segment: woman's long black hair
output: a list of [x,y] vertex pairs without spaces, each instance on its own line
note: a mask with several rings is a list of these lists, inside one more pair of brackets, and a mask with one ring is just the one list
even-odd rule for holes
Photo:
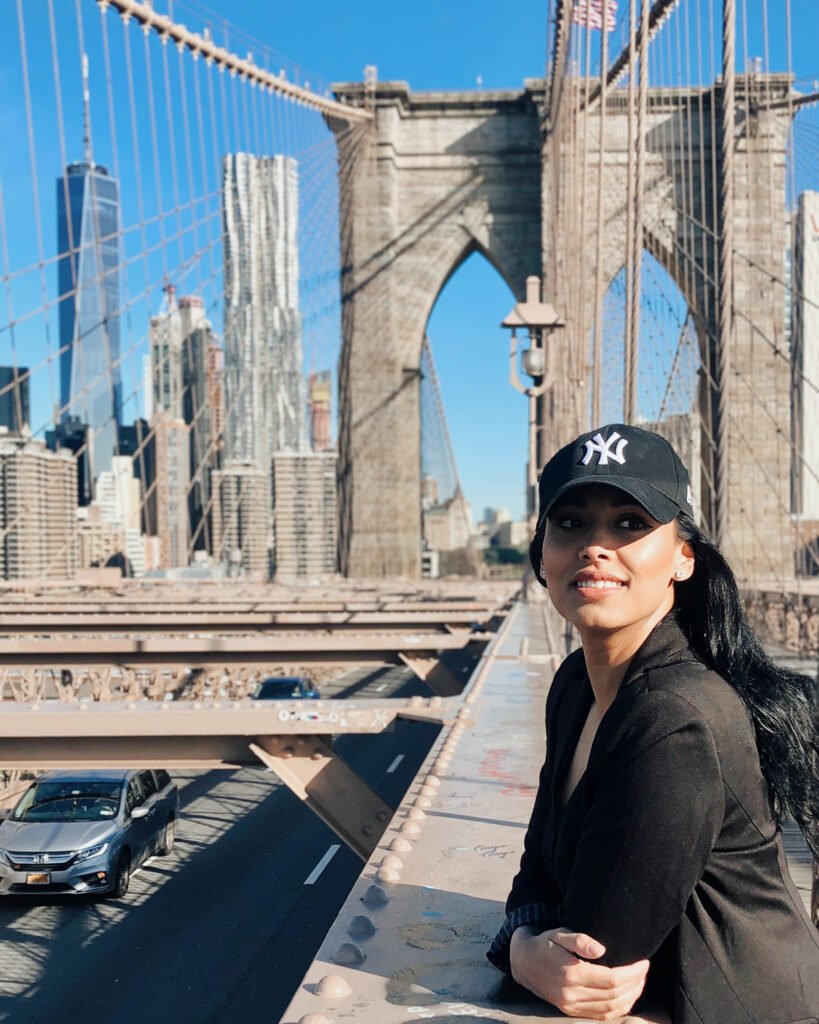
[[[748,622],[734,574],[718,549],[690,517],[681,512],[677,518],[678,536],[690,544],[695,556],[695,569],[689,580],[674,584],[677,619],[695,653],[737,691],[753,722],[762,772],[768,785],[774,817],[780,824],[789,817],[797,822],[814,854],[819,857],[819,839],[815,831],[819,815],[819,735],[817,731],[817,684],[808,677],[777,666],[766,654],[760,640]],[[537,580],[546,585],[540,569],[546,521],[542,516],[530,547],[530,558]]]

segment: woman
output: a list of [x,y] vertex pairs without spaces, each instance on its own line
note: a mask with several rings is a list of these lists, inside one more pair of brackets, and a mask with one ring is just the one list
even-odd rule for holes
[[808,833],[817,816],[819,785],[813,683],[772,665],[746,620],[734,577],[724,560],[695,524],[688,473],[673,449],[660,435],[618,423],[582,436],[553,456],[540,477],[540,517],[531,548],[532,566],[559,613],[577,628],[583,646],[559,667],[546,707],[547,753],[521,862],[507,905],[507,917],[488,954],[490,961],[571,1016],[602,1020],[621,1017],[651,1001],[676,1024],[819,1024],[819,940],[787,872],[777,823],[789,815]]

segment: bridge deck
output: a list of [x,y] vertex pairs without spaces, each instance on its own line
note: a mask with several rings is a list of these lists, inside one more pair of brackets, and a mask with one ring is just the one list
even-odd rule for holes
[[[283,1024],[359,1021],[387,1024],[427,1019],[437,1023],[457,1017],[498,1022],[555,1022],[566,1018],[539,1002],[520,1002],[520,994],[484,958],[485,949],[503,918],[503,904],[519,858],[544,748],[543,714],[546,697],[557,659],[553,653],[560,638],[548,628],[544,605],[517,605],[486,653],[468,688],[465,707],[452,729],[443,731],[339,914],[282,1020]],[[794,875],[805,900],[810,896],[809,862],[802,840],[789,833],[785,840],[796,863]]]

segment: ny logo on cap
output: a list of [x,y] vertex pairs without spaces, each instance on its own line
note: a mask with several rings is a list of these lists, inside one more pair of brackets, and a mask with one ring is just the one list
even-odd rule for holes
[[583,465],[588,465],[591,461],[594,453],[598,453],[598,465],[607,465],[610,459],[621,464],[625,464],[624,450],[629,441],[615,431],[608,439],[604,439],[600,432],[596,433],[592,439],[586,440],[585,445],[585,452],[581,461]]

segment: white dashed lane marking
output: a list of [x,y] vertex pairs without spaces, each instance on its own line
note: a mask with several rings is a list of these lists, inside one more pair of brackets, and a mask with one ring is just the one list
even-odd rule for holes
[[327,851],[310,874],[304,881],[303,885],[313,885],[318,879],[327,866],[336,854],[340,848],[340,844],[334,844],[329,847]]

